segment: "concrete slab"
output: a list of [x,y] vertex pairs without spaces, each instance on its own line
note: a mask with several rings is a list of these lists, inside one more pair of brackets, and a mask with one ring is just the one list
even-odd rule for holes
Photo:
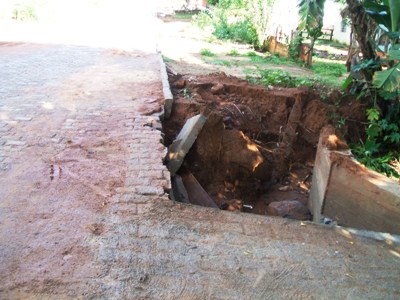
[[322,214],[334,220],[340,225],[366,230],[399,234],[400,232],[400,185],[396,182],[380,174],[368,169],[356,161],[352,156],[349,150],[339,151],[332,146],[330,140],[337,140],[334,129],[330,128],[324,128],[322,132],[318,147],[312,182],[312,188],[310,194],[310,201],[311,207],[314,217],[314,221],[319,222]]
[[188,192],[190,203],[206,207],[218,208],[218,207],[194,176],[192,173],[187,173],[189,174],[185,174],[182,178],[184,184]]
[[204,125],[206,121],[206,117],[200,114],[187,120],[184,126],[175,140],[169,147],[169,152],[167,156],[168,160],[167,167],[171,174],[174,175],[178,171],[181,166],[186,155],[194,143],[197,137]]
[[172,177],[172,189],[171,194],[172,200],[183,203],[190,204],[189,196],[184,184],[181,176],[177,175],[176,175]]

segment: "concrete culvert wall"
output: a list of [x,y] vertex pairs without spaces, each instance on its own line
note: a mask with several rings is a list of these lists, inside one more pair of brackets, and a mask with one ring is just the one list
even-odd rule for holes
[[341,225],[360,229],[400,234],[400,186],[397,182],[366,168],[354,159],[346,144],[338,138],[335,128],[328,126],[322,130],[315,162],[310,197],[310,207],[316,222],[320,222],[322,216],[328,217]]

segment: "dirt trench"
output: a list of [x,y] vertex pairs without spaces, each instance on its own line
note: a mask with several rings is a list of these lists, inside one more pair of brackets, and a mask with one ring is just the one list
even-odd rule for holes
[[335,92],[324,103],[318,92],[306,88],[276,89],[270,90],[221,73],[204,76],[170,75],[170,82],[175,100],[170,119],[164,121],[165,144],[170,145],[188,119],[200,113],[207,117],[206,123],[178,173],[183,176],[192,173],[214,202],[222,209],[248,212],[265,215],[276,215],[305,221],[312,217],[308,209],[308,195],[310,188],[315,154],[321,128],[330,123],[346,120],[345,124],[341,123],[341,131],[349,140],[356,140],[362,136],[362,123],[364,116],[361,103]]

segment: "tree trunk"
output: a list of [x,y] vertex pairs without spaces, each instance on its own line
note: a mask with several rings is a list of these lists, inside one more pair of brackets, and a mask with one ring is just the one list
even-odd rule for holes
[[315,44],[316,39],[312,37],[311,38],[310,47],[309,52],[307,57],[307,61],[306,66],[309,68],[311,68],[312,64],[312,60],[313,52]]
[[[368,15],[367,15],[363,6],[358,0],[346,0],[347,4],[348,4],[350,16],[352,23],[354,33],[364,59],[366,60],[375,59],[375,52],[373,47],[371,43],[368,38],[372,29],[370,19]],[[373,72],[365,68],[364,74],[367,81],[371,81],[372,79]]]

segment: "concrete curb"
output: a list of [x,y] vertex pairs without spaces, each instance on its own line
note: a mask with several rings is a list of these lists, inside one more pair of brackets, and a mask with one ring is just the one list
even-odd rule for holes
[[170,85],[168,80],[168,76],[165,62],[163,60],[162,55],[159,51],[159,56],[160,68],[162,84],[164,97],[164,118],[167,119],[170,117],[172,109],[173,101],[174,101],[172,91],[171,93]]
[[353,235],[357,236],[371,239],[379,241],[384,242],[389,245],[400,245],[400,235],[393,234],[380,232],[370,231],[344,227],[340,226],[333,226],[333,229],[340,234],[350,238],[352,234]]

